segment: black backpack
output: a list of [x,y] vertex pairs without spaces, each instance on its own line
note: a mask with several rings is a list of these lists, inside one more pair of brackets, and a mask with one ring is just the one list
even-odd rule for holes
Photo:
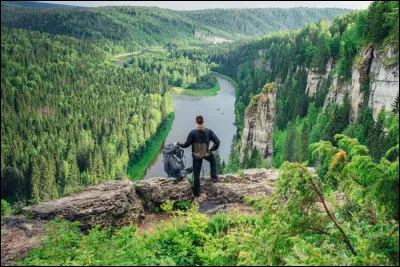
[[171,144],[167,144],[169,145],[166,145],[162,152],[163,154],[164,170],[167,174],[167,177],[171,177],[176,178],[180,180],[186,177],[186,175],[192,172],[192,168],[185,168],[184,157],[186,161],[186,159],[184,156],[184,150],[178,146]]

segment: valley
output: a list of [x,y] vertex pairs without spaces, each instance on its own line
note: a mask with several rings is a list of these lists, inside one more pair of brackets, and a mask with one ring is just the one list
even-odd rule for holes
[[[1,1],[1,175],[2,265],[215,265],[315,265],[398,266],[399,260],[399,3],[395,1],[373,1],[364,9],[300,7],[288,8],[210,8],[187,11],[144,6],[118,6],[88,7],[25,1]],[[214,154],[219,181],[211,181],[209,163],[204,160],[199,180],[190,174],[183,181],[166,177],[162,154],[164,146],[177,141],[183,144],[191,130],[196,128],[195,117],[203,114],[206,126],[214,131],[222,143]],[[186,167],[192,166],[192,150],[185,147]],[[201,195],[192,194],[197,180],[200,184]],[[15,240],[27,240],[25,246]],[[3,236],[7,242],[3,251]]]

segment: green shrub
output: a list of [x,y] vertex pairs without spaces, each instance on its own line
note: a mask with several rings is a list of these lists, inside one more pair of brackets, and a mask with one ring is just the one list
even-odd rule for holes
[[243,182],[247,179],[246,178],[243,170],[241,169],[239,169],[237,173],[238,173],[238,174],[241,178]]
[[185,201],[176,202],[174,203],[174,207],[179,210],[183,210],[184,211],[189,209],[191,204],[192,203],[188,200],[183,200]]
[[174,205],[174,202],[170,200],[167,200],[166,202],[160,205],[161,210],[167,213],[171,213],[173,209]]
[[19,201],[19,202],[14,203],[12,207],[12,214],[14,215],[19,214],[23,211],[22,210],[26,205],[27,204],[23,201]]
[[9,214],[10,214],[11,210],[11,206],[10,205],[6,200],[2,199],[1,200],[1,216],[5,216]]

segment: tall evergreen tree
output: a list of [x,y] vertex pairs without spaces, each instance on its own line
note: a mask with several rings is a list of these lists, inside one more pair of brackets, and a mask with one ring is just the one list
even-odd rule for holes
[[370,126],[372,129],[369,135],[368,134],[367,144],[370,149],[371,156],[375,161],[379,161],[380,159],[383,155],[385,151],[384,143],[385,139],[384,125],[385,117],[385,113],[386,112],[382,111],[378,114],[378,120]]
[[395,100],[392,105],[392,112],[396,114],[399,114],[399,107],[400,109],[399,102],[399,93],[398,93],[395,99]]
[[289,132],[288,131],[288,136],[286,144],[285,153],[285,160],[292,162],[297,160],[296,151],[296,135],[297,137],[296,127],[295,123],[291,122],[289,122],[287,128]]
[[248,168],[253,168],[260,167],[260,155],[259,150],[255,147],[254,147],[250,156],[249,161],[247,167]]
[[303,162],[308,161],[309,157],[309,148],[308,150],[309,142],[309,128],[307,122],[304,122],[304,124],[301,132],[299,150],[299,162]]
[[247,146],[245,150],[244,151],[243,161],[242,159],[240,166],[241,169],[245,169],[248,168],[250,159],[249,154],[248,147]]
[[32,162],[31,181],[31,192],[30,201],[31,203],[36,204],[40,202],[40,192],[39,194],[40,188],[40,181],[41,173],[39,168],[37,159],[34,157],[33,156]]

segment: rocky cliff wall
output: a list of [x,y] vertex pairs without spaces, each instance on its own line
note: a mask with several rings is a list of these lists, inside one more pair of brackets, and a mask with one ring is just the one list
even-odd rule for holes
[[342,81],[335,75],[325,102],[325,106],[332,101],[341,105],[347,90],[351,99],[352,107],[352,115],[353,121],[357,118],[361,104],[365,101],[368,101],[368,106],[372,109],[375,120],[382,109],[388,110],[392,110],[392,105],[399,91],[399,51],[392,46],[383,47],[378,49],[371,44],[361,49],[359,55],[355,60],[353,64],[351,81]]
[[253,98],[246,110],[245,119],[245,123],[241,142],[240,155],[241,160],[242,160],[246,150],[251,154],[253,148],[257,148],[263,156],[263,158],[268,160],[272,159],[273,153],[273,127],[276,111],[276,88],[274,83],[270,83],[265,85],[261,93]]
[[[325,107],[330,103],[342,104],[347,91],[348,91],[352,106],[352,113],[351,115],[353,122],[357,119],[360,108],[364,101],[368,101],[367,105],[372,109],[375,120],[382,109],[388,110],[392,110],[392,105],[399,92],[399,50],[392,45],[376,47],[372,43],[360,49],[359,53],[354,60],[352,68],[351,79],[345,79],[337,75],[334,70],[336,62],[331,58],[323,70],[316,68],[306,69],[307,75],[307,82],[306,91],[309,96],[314,96],[318,90],[322,90],[326,85],[328,88],[328,93],[325,100]],[[253,62],[254,66],[259,69],[268,69],[268,64],[262,62],[263,50],[259,50],[258,53],[260,57]],[[299,70],[300,66],[296,68]]]
[[372,108],[374,113],[374,118],[376,118],[379,111],[383,109],[388,110],[392,110],[392,105],[396,97],[399,93],[399,51],[392,46],[391,46],[386,50],[374,50],[374,55],[371,63],[370,70],[369,102],[368,106]]
[[[335,61],[331,58],[323,70],[315,68],[309,69],[306,68],[307,76],[307,80],[306,93],[312,97],[320,90],[329,89],[324,104],[325,108],[330,103],[342,104],[347,92],[351,100],[352,111],[351,118],[354,123],[357,120],[362,104],[366,104],[372,109],[374,118],[377,119],[379,112],[383,109],[388,111],[392,109],[392,106],[399,92],[399,50],[392,46],[375,47],[372,43],[360,49],[359,55],[355,58],[353,63],[351,79],[346,79],[338,76],[335,72]],[[264,157],[264,159],[271,159],[273,155],[273,125],[276,110],[275,106],[276,92],[275,85],[270,92],[265,91],[266,86],[260,95],[255,96],[247,108],[245,116],[245,122],[240,149],[240,158],[242,161],[247,148],[249,155],[254,147],[258,148]],[[268,62],[263,62],[263,58],[265,50],[259,49],[258,54],[259,58],[253,61],[254,68],[267,70],[270,67]],[[301,69],[301,66],[297,66],[297,71]]]

